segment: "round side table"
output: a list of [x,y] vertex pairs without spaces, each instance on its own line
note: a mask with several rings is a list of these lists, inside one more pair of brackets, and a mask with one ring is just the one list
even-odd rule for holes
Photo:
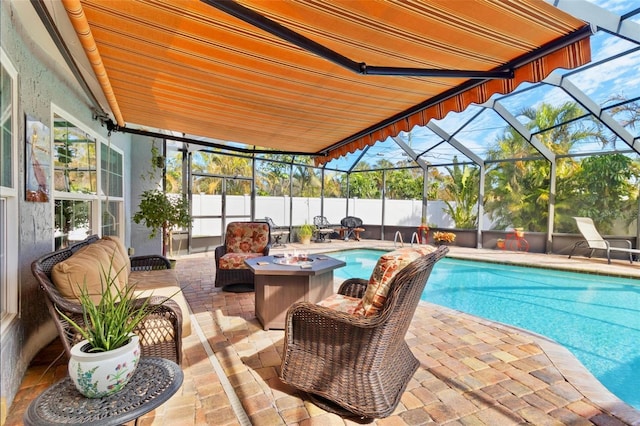
[[181,386],[183,379],[183,373],[180,367],[172,361],[161,358],[147,357],[141,359],[132,378],[120,392],[104,398],[87,398],[79,393],[69,377],[62,380],[48,388],[34,400],[30,404],[23,418],[25,425],[99,425],[103,426],[112,425],[120,425],[137,419],[141,416],[153,410],[169,399]]

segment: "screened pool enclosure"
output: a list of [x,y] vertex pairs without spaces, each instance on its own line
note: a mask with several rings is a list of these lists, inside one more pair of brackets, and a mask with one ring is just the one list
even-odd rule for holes
[[[295,226],[313,222],[314,216],[325,216],[332,225],[349,215],[360,217],[366,225],[365,238],[392,239],[399,229],[407,242],[418,225],[425,223],[432,229],[453,229],[467,235],[459,244],[491,248],[506,231],[518,227],[538,242],[532,250],[563,253],[570,243],[562,236],[577,233],[572,216],[591,216],[602,233],[632,239],[637,248],[640,175],[640,85],[638,81],[640,66],[640,9],[606,11],[597,7],[597,2],[577,17],[589,21],[597,31],[591,38],[592,62],[572,71],[558,69],[538,84],[524,83],[510,94],[496,95],[481,105],[473,104],[461,112],[450,114],[366,147],[316,167],[313,156],[286,154],[232,142],[194,137],[191,144],[166,138],[166,190],[188,193],[194,220],[187,246],[195,252],[204,245],[197,241],[220,236],[228,221],[272,218],[277,225],[290,228],[295,239]],[[605,17],[619,16],[619,25],[610,25]]]

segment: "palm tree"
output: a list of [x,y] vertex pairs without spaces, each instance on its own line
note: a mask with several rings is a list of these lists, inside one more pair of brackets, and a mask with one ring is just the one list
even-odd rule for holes
[[[486,211],[496,222],[494,227],[502,229],[512,226],[525,228],[530,231],[546,231],[549,197],[550,165],[546,159],[532,160],[527,158],[539,156],[533,147],[513,127],[508,127],[488,153],[488,160],[516,159],[516,161],[504,161],[490,165],[487,172],[487,198],[485,204]],[[544,145],[557,154],[568,154],[576,143],[595,141],[603,145],[608,143],[598,123],[585,115],[584,111],[577,103],[569,102],[557,107],[543,103],[538,109],[526,108],[519,115],[528,119],[526,126]],[[577,170],[573,160],[565,160],[557,170],[558,190],[562,189],[567,180]],[[563,198],[563,192],[558,191],[557,206],[568,204]],[[558,215],[564,213],[559,208]]]
[[453,167],[444,167],[449,172],[449,176],[444,182],[444,189],[446,196],[443,200],[447,206],[446,211],[454,221],[456,227],[464,229],[470,229],[477,226],[477,207],[479,192],[479,168],[475,168],[469,167],[465,164],[460,167],[457,157],[454,157],[454,163]]

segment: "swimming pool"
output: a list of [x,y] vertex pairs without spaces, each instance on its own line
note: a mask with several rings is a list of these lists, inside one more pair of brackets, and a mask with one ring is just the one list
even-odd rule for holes
[[[551,270],[445,258],[436,264],[421,299],[478,316],[523,328],[550,337],[570,350],[608,389],[630,405],[640,409],[640,393],[638,386],[640,382],[640,287],[637,280]],[[345,261],[347,266],[333,272],[338,279],[369,276],[382,252],[375,250],[352,250],[330,253],[331,256]]]

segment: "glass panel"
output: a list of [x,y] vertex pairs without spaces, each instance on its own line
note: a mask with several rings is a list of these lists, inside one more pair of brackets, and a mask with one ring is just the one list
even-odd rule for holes
[[325,168],[330,169],[344,171],[349,171],[353,169],[360,156],[362,155],[363,150],[358,150],[353,153],[349,153],[344,156],[339,157],[332,160],[327,163]]
[[256,160],[256,192],[258,196],[282,196],[289,195],[290,189],[291,165],[286,163],[268,161]]
[[226,179],[225,186],[226,186],[225,203],[225,215],[227,219],[227,223],[234,220],[249,220],[251,216],[251,182],[248,180],[230,179]]
[[477,219],[480,177],[480,168],[472,164],[459,163],[455,157],[452,165],[439,168],[435,180],[439,182],[437,195],[438,203],[428,203],[428,217],[433,220],[437,227],[453,227],[463,229],[477,229]]
[[[407,153],[391,138],[387,138],[384,142],[379,142],[369,148],[357,165],[358,170],[373,169],[393,169],[397,167],[417,167],[417,165]],[[408,138],[405,140],[411,149],[412,139]]]
[[321,209],[320,203],[321,183],[321,177],[320,170],[312,167],[301,165],[294,165],[292,173],[292,184],[293,188],[292,199],[292,215],[291,222],[292,226],[301,225],[305,223],[312,224],[314,216],[320,215]]
[[616,146],[620,149],[629,149],[628,145],[620,142],[610,130],[602,125],[592,116],[588,116],[587,118],[575,121],[570,121],[549,130],[536,135],[538,139],[554,152],[561,155],[569,153],[599,153],[603,151],[612,151]]
[[117,197],[123,197],[123,163],[122,154],[110,148],[105,144],[101,144],[101,176],[102,194]]
[[166,191],[169,193],[174,193],[179,194],[185,192],[182,187],[183,185],[183,175],[182,171],[183,157],[183,152],[177,150],[173,144],[167,144],[166,173],[165,179],[166,185]]
[[54,131],[54,182],[56,190],[75,193],[96,194],[97,190],[96,159],[96,142],[80,129],[60,117],[54,116]]
[[102,224],[101,233],[103,236],[107,235],[120,236],[122,217],[121,210],[122,212],[122,202],[118,201],[109,201],[109,203],[103,202],[101,203],[102,209]]
[[289,226],[291,166],[289,158],[289,163],[285,162],[275,161],[256,160],[256,181],[255,218],[259,220],[269,216],[277,226]]
[[221,178],[196,176],[192,176],[192,183],[193,192],[192,194],[191,213],[194,218],[192,232],[192,236],[218,236],[222,235],[222,197],[223,183]]
[[70,244],[84,239],[92,233],[91,225],[92,221],[91,214],[91,202],[85,201],[63,200],[55,200],[55,229],[54,233],[55,239],[55,248],[57,249],[66,247]]
[[609,114],[635,138],[640,137],[640,101],[627,102],[620,97],[615,96],[610,99],[614,104],[605,110]]
[[[599,105],[605,105],[611,97],[618,95],[625,99],[634,99],[640,97],[640,87],[637,83],[637,71],[640,60],[640,51],[636,50],[618,57],[590,66],[586,66],[566,78],[573,83]],[[636,45],[614,36],[602,35],[607,38],[601,47],[606,57],[610,57],[615,50],[626,50],[630,47],[638,48]],[[597,42],[603,32],[599,32],[595,39]],[[593,42],[594,48],[597,50],[598,44]]]
[[485,212],[494,223],[485,225],[494,229],[505,230],[520,227],[529,232],[545,232],[547,228],[549,189],[550,163],[544,160],[535,161],[517,161],[492,163],[487,169],[485,192]]
[[539,84],[527,90],[519,91],[507,96],[502,97],[497,103],[503,106],[521,123],[531,130],[544,130],[557,124],[560,120],[565,121],[588,115],[588,112],[563,90],[558,87],[546,84]]
[[12,139],[13,131],[12,127],[13,111],[12,99],[13,87],[13,80],[7,71],[4,66],[0,66],[0,124],[1,128],[0,133],[0,186],[9,187],[14,187],[13,176],[13,160]]
[[540,155],[514,128],[509,125],[493,110],[486,110],[481,114],[471,123],[463,128],[456,136],[459,142],[463,143],[468,149],[480,157],[486,160],[517,158],[532,156],[540,157]]
[[192,171],[194,174],[198,173],[222,176],[252,178],[252,159],[250,158],[231,155],[225,155],[211,152],[199,151],[192,154]]

